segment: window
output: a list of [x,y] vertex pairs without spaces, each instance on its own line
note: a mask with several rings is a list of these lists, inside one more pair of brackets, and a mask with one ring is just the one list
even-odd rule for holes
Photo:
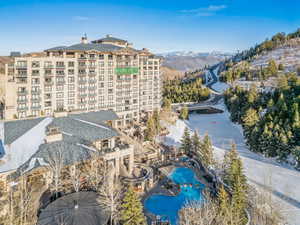
[[63,91],[64,88],[63,87],[65,86],[61,85],[57,85],[56,88],[57,91]]
[[100,54],[99,57],[99,59],[104,59],[104,55],[102,54]]
[[74,67],[74,62],[68,62],[68,67]]
[[45,75],[51,75],[51,70],[45,70]]
[[52,62],[47,61],[44,63],[44,67],[47,68],[52,68]]
[[69,69],[68,72],[69,75],[74,75],[74,69]]
[[64,71],[62,70],[56,70],[56,74],[59,75],[64,75]]
[[108,95],[108,100],[113,100],[113,95]]
[[69,92],[68,95],[69,98],[71,98],[75,97],[75,92]]
[[68,99],[68,104],[75,104],[75,99]]
[[57,98],[63,98],[64,96],[63,92],[57,92],[56,95]]
[[32,70],[32,76],[38,76],[39,74],[39,70]]
[[113,82],[108,82],[108,87],[113,87]]
[[73,84],[69,84],[68,87],[69,92],[71,90],[75,90],[75,85]]
[[102,81],[99,85],[100,88],[103,88],[104,87],[104,83]]
[[68,82],[70,83],[74,83],[75,81],[75,77],[68,77]]
[[33,78],[32,80],[32,84],[39,84],[40,82],[39,83],[39,78]]
[[104,81],[104,76],[102,75],[99,76],[99,81]]
[[57,62],[56,63],[56,67],[63,68],[64,66],[64,62],[59,62],[61,61]]
[[40,63],[37,61],[33,61],[32,63],[32,67],[35,68],[36,68],[40,67]]
[[47,92],[51,92],[52,90],[52,86],[47,86],[49,85],[45,86],[45,91]]

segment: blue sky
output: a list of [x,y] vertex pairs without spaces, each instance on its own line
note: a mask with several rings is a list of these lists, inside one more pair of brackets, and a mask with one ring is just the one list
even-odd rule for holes
[[300,25],[300,0],[162,0],[112,0],[108,1],[96,0],[87,0],[83,1],[71,0],[60,1],[56,0],[0,0],[0,32],[1,38],[0,55],[7,55],[11,51],[29,52],[42,50],[59,45],[68,45],[76,43],[85,32],[90,40],[96,39],[108,34],[128,40],[137,48],[147,47],[154,52],[162,52],[182,50],[203,52],[217,50],[231,52],[248,48],[280,31],[288,33],[295,31]]

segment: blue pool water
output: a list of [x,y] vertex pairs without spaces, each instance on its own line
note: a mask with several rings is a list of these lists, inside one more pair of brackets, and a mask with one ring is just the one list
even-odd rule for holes
[[148,211],[156,215],[160,215],[160,216],[169,218],[172,224],[175,225],[178,218],[177,212],[182,208],[186,201],[193,200],[202,200],[202,191],[204,187],[204,184],[201,184],[196,178],[195,174],[191,169],[187,168],[176,168],[169,176],[175,183],[183,185],[184,184],[193,184],[191,188],[190,185],[186,187],[181,186],[181,190],[180,194],[176,196],[154,195],[150,196],[145,202],[145,206]]

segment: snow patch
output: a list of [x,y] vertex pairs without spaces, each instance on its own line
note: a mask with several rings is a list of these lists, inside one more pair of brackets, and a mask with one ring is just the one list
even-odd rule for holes
[[40,145],[44,143],[46,127],[52,122],[53,118],[46,118],[43,120],[34,127],[29,130],[24,134],[12,143],[4,146],[5,150],[5,154],[0,165],[0,172],[10,171],[16,169],[27,161],[38,149]]

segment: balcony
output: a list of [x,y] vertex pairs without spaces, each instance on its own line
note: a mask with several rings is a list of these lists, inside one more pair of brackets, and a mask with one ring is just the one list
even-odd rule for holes
[[23,99],[17,99],[17,103],[26,103],[27,102],[27,98]]
[[94,87],[88,87],[88,90],[93,91],[97,89],[96,86],[92,86]]
[[28,93],[28,91],[27,90],[24,90],[16,92],[20,95],[27,95]]
[[44,83],[46,85],[53,85],[54,82],[52,80],[48,81],[50,80],[45,80]]
[[41,90],[31,90],[31,94],[40,94],[41,92]]
[[31,110],[40,110],[41,109],[41,105],[37,106],[31,106]]
[[63,69],[65,69],[65,65],[63,64],[56,64],[56,68]]
[[27,65],[16,65],[15,68],[18,69],[27,69]]
[[27,111],[28,109],[28,107],[26,106],[24,107],[17,107],[17,111]]
[[40,102],[41,100],[41,98],[39,97],[37,98],[31,98],[31,101],[34,102]]
[[17,78],[27,78],[27,75],[29,74],[25,73],[19,74],[19,73],[15,75]]

